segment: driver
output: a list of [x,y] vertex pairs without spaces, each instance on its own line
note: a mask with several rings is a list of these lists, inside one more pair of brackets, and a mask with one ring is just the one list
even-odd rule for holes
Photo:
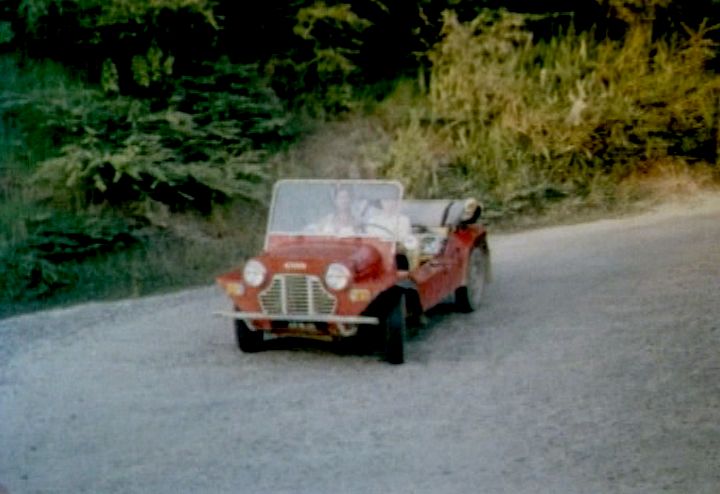
[[360,225],[357,219],[352,212],[353,197],[351,189],[345,186],[338,186],[333,190],[332,199],[334,208],[334,212],[329,214],[316,223],[308,226],[308,229],[314,233],[332,235],[353,235],[360,232]]

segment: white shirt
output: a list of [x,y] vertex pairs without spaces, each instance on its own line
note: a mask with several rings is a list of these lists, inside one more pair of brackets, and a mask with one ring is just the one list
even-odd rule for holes
[[389,213],[379,209],[373,209],[368,216],[366,231],[369,234],[378,236],[390,239],[394,238],[401,241],[406,238],[412,235],[412,228],[409,218],[405,215],[398,213]]

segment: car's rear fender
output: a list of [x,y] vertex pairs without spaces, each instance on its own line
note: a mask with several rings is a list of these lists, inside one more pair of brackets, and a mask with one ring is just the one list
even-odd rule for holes
[[493,279],[491,256],[489,245],[488,245],[486,232],[483,231],[481,235],[477,237],[474,244],[474,248],[478,248],[482,251],[484,255],[485,265],[485,277],[486,282],[491,282]]
[[454,247],[460,255],[458,259],[460,270],[455,272],[458,277],[454,283],[455,287],[464,286],[467,282],[467,269],[471,251],[476,248],[481,250],[485,256],[487,281],[491,281],[490,264],[490,251],[487,240],[487,231],[480,225],[470,225],[457,230],[448,243],[448,249]]

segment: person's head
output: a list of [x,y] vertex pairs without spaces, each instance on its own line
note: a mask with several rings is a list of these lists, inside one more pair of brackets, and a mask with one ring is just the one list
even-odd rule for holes
[[337,211],[348,212],[349,213],[353,198],[352,193],[350,188],[343,186],[339,186],[334,189],[333,194],[333,202]]

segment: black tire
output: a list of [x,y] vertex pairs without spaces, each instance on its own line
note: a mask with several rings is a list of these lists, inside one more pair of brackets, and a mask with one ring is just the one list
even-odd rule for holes
[[480,247],[475,247],[471,252],[469,258],[467,276],[467,284],[458,288],[455,293],[455,304],[458,311],[467,313],[472,312],[478,309],[482,302],[487,282],[488,268],[487,254],[484,249]]
[[237,319],[235,321],[235,329],[237,345],[240,350],[245,353],[255,353],[262,350],[264,339],[264,335],[263,331],[252,331],[244,321]]
[[392,364],[400,364],[404,363],[404,354],[406,334],[406,313],[405,296],[401,294],[392,306],[384,321],[385,343],[385,359]]

